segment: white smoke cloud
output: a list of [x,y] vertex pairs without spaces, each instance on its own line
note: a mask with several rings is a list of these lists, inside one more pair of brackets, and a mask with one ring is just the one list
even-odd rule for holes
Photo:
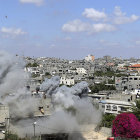
[[[55,93],[54,90],[51,90],[51,92],[46,91],[46,88],[44,87],[46,94],[52,94],[52,101],[54,105],[55,111],[57,112],[65,110],[65,111],[74,115],[72,116],[76,119],[77,123],[78,124],[82,124],[86,123],[86,124],[90,123],[94,123],[95,124],[99,122],[101,118],[101,116],[100,111],[96,111],[98,110],[93,106],[92,101],[87,95],[88,93],[88,86],[87,82],[81,82],[71,87],[69,87],[63,86],[59,87],[53,83],[53,82],[57,81],[53,79],[57,79],[59,77],[53,77],[51,80],[50,78],[51,82],[47,80],[41,85],[45,85],[47,88],[50,84],[53,85],[54,85]],[[51,89],[53,89],[52,86]]]
[[[88,92],[88,83],[84,82],[79,83],[70,88],[63,86],[59,87],[60,82],[60,78],[57,76],[50,79],[45,80],[40,87],[40,90],[45,92],[46,96],[49,95],[52,99],[52,103],[54,107],[54,112],[49,117],[37,118],[33,118],[35,110],[36,112],[40,104],[40,98],[36,98],[32,97],[30,92],[25,87],[26,83],[29,79],[28,74],[23,71],[24,65],[23,61],[18,58],[8,54],[4,52],[0,52],[0,96],[1,96],[0,101],[4,104],[9,105],[10,115],[12,119],[11,131],[16,133],[24,137],[26,134],[31,135],[33,134],[33,122],[36,121],[37,123],[36,127],[37,135],[41,134],[54,133],[71,133],[78,132],[80,135],[80,126],[84,124],[92,124],[90,123],[96,124],[100,120],[101,116],[100,112],[96,110],[92,103],[91,99],[86,96]],[[75,139],[72,135],[70,139]]]
[[29,75],[28,74],[24,72],[24,63],[21,59],[11,55],[5,52],[0,52],[0,98],[1,96],[0,101],[1,103],[9,105],[10,113],[11,117],[23,117],[27,116],[31,114],[35,111],[38,106],[38,101],[34,101],[37,100],[31,97],[31,93],[26,90],[25,85],[26,87],[26,83],[29,79]]
[[60,81],[60,77],[58,76],[54,76],[56,77],[52,77],[51,79],[47,79],[47,77],[44,82],[41,84],[40,89],[43,91],[47,92],[47,94],[52,94],[59,86]]

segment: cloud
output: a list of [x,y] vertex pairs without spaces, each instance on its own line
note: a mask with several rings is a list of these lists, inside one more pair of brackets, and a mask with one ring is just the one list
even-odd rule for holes
[[56,45],[55,44],[51,44],[50,47],[53,48],[51,47],[56,47]]
[[38,6],[42,5],[44,2],[44,0],[20,0],[21,3],[27,3],[34,4]]
[[89,30],[90,26],[90,24],[82,22],[82,21],[78,19],[67,23],[63,25],[62,30],[66,32],[83,32]]
[[92,28],[93,32],[101,32],[106,31],[107,32],[111,32],[116,30],[116,27],[110,24],[99,23],[97,24],[93,24],[93,30]]
[[125,16],[126,14],[127,13],[122,13],[121,8],[119,6],[115,6],[114,11],[114,15],[117,16]]
[[140,40],[136,40],[135,43],[136,45],[140,45]]
[[121,44],[119,42],[115,42],[109,41],[103,39],[99,40],[99,42],[100,46],[104,46],[115,47],[119,46]]
[[24,32],[22,29],[18,28],[12,28],[2,27],[0,31],[2,33],[6,35],[8,35],[17,36],[26,34],[28,32]]
[[118,6],[116,6],[114,10],[114,16],[113,23],[116,24],[124,24],[133,22],[138,20],[139,18],[139,16],[137,16],[134,14],[129,17],[128,17],[125,15],[127,14],[122,12],[120,7]]
[[116,31],[118,27],[117,25],[125,24],[133,22],[138,20],[139,18],[140,17],[134,14],[133,13],[130,17],[126,16],[126,13],[122,12],[120,7],[118,6],[117,5],[114,9],[114,13],[112,13],[109,15],[105,14],[104,12],[98,11],[93,8],[85,8],[84,12],[81,14],[85,17],[93,20],[93,24],[92,21],[83,22],[82,20],[78,19],[68,22],[64,24],[63,23],[62,30],[65,32],[74,32],[72,33],[79,32],[86,32],[92,34],[92,33],[109,32]]
[[73,39],[72,38],[68,36],[63,39],[68,41]]
[[91,19],[95,21],[99,21],[100,20],[108,18],[107,17],[107,15],[103,12],[98,11],[93,8],[85,8],[84,12],[81,14],[85,17]]
[[104,32],[104,31],[108,32],[115,31],[116,29],[113,25],[109,24],[100,23],[96,24],[91,24],[83,22],[80,20],[75,20],[70,22],[69,22],[63,25],[62,30],[65,32],[82,32],[95,33]]

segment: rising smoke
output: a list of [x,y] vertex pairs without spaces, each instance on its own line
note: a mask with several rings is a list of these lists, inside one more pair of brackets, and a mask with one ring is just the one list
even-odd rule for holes
[[25,88],[26,83],[29,79],[29,75],[28,74],[24,72],[24,61],[19,58],[18,58],[15,56],[13,56],[5,52],[0,52],[0,102],[9,106],[10,112],[11,117],[24,117],[30,115],[28,114],[33,114],[33,113],[38,106],[38,101],[34,98],[31,97],[31,93]]
[[54,109],[53,113],[49,117],[37,118],[31,119],[33,118],[24,119],[28,116],[33,116],[34,112],[38,109],[39,105],[39,99],[32,97],[30,92],[25,87],[26,83],[30,78],[28,74],[24,72],[24,64],[23,60],[8,54],[4,52],[0,52],[0,94],[1,98],[0,99],[1,103],[9,105],[10,116],[14,118],[25,118],[19,121],[15,121],[13,126],[11,126],[12,130],[19,134],[21,136],[25,136],[26,134],[31,135],[33,134],[33,122],[36,121],[37,123],[36,127],[36,131],[39,136],[40,133],[44,134],[49,133],[67,133],[80,132],[81,125],[90,124],[96,124],[100,121],[101,115],[99,111],[93,106],[92,101],[87,95],[88,93],[88,85],[86,82],[82,82],[70,87],[63,86],[59,87],[60,82],[60,78],[58,76],[47,79],[41,84],[40,89],[42,91],[44,91],[46,96],[51,96],[52,102]]

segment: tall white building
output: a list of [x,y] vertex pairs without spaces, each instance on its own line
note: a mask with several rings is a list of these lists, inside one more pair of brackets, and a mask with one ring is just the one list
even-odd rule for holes
[[94,61],[95,57],[93,55],[89,55],[85,57],[85,60],[88,61]]

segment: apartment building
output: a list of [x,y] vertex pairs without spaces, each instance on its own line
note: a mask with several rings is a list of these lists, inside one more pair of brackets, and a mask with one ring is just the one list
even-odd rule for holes
[[116,77],[115,80],[115,85],[117,90],[127,90],[125,89],[130,90],[140,89],[140,76],[136,75],[138,76],[134,76],[122,77]]
[[133,103],[128,102],[124,101],[114,100],[101,100],[99,103],[99,108],[105,113],[115,114],[119,114],[124,112],[128,112],[131,111],[131,106],[132,108]]
[[75,82],[74,78],[70,77],[72,78],[65,77],[67,76],[62,76],[60,79],[60,84],[62,84],[70,86],[75,84]]

